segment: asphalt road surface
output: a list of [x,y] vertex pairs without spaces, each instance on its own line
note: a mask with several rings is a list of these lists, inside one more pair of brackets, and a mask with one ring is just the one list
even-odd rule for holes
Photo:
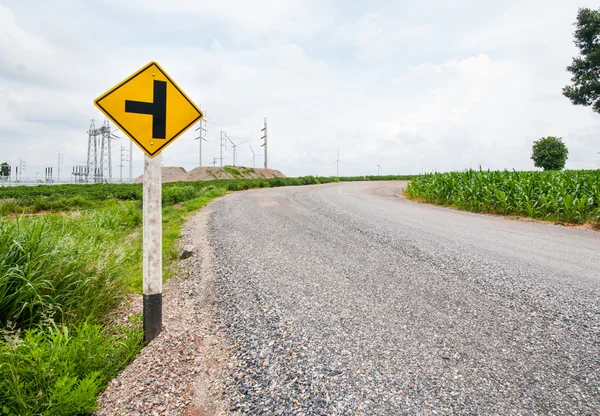
[[219,306],[232,351],[228,364],[229,373],[228,398],[232,414],[361,414],[384,415],[415,414],[539,414],[600,415],[600,232],[468,213],[407,201],[397,195],[404,182],[365,182],[258,190],[233,194],[211,205],[208,235],[217,257]]

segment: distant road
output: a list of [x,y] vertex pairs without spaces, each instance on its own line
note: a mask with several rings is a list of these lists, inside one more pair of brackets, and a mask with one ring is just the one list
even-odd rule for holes
[[230,359],[232,411],[259,414],[361,414],[384,415],[411,414],[566,414],[600,414],[600,232],[474,214],[408,201],[397,196],[402,182],[366,182],[256,190],[233,194],[210,205],[209,237],[217,255],[219,304],[228,329],[233,354]]

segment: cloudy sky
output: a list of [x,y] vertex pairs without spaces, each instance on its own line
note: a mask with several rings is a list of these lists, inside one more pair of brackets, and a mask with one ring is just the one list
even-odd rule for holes
[[[93,106],[93,99],[152,60],[156,60],[208,115],[208,141],[204,147],[204,165],[218,157],[218,140],[221,128],[236,141],[248,140],[258,154],[263,117],[269,117],[269,166],[290,175],[335,175],[336,148],[340,148],[340,175],[376,174],[381,160],[382,174],[459,170],[481,166],[492,169],[533,169],[530,153],[533,141],[545,135],[562,136],[569,149],[568,169],[597,168],[600,155],[600,116],[585,107],[574,106],[560,93],[571,77],[565,68],[576,54],[572,33],[578,7],[598,7],[589,0],[523,0],[487,1],[476,0],[372,1],[311,0],[297,1],[255,0],[208,1],[198,0],[3,0],[0,4],[0,159],[16,165],[21,157],[26,162],[25,176],[43,175],[45,166],[56,166],[58,153],[65,155],[63,172],[86,162],[87,132],[91,119],[101,124],[104,116]],[[198,144],[191,129],[162,153],[164,166],[182,166],[188,170],[198,166]],[[113,142],[113,176],[119,176],[120,147],[130,144],[121,132],[115,133],[123,138]],[[251,165],[252,152],[245,144],[239,147],[238,164]],[[134,147],[134,176],[142,172],[142,152]],[[232,164],[231,148],[226,149],[225,164]],[[264,163],[261,155],[256,156],[257,167]]]

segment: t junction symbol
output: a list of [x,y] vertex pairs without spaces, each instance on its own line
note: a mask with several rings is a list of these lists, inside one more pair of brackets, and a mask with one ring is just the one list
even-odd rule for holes
[[163,81],[154,80],[153,103],[127,100],[125,102],[125,112],[150,115],[153,117],[152,122],[152,138],[157,139],[166,139],[166,111],[167,107],[166,103],[167,95],[167,83]]

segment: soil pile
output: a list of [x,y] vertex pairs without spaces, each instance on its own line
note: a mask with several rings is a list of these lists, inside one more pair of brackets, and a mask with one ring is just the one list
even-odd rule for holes
[[[188,172],[182,167],[162,167],[162,183],[186,181],[205,181],[217,179],[252,179],[286,177],[283,173],[277,170],[260,168],[234,167],[232,166],[227,166],[223,167],[200,167]],[[134,183],[143,183],[143,174],[134,180]]]

